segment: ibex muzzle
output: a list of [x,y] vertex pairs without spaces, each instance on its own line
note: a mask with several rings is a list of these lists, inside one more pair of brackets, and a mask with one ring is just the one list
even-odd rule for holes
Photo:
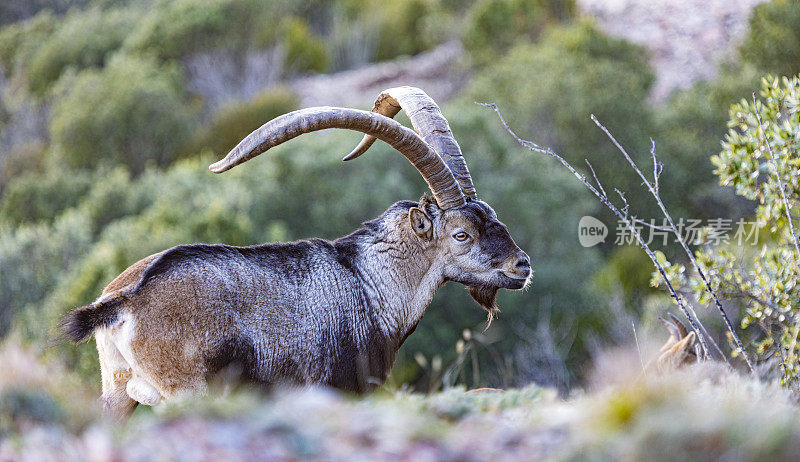
[[[521,289],[528,283],[531,273],[529,257],[517,246],[490,206],[478,199],[462,153],[436,103],[418,88],[402,87],[383,91],[372,112],[353,109],[324,107],[299,110],[273,119],[244,139],[225,158],[209,167],[215,173],[223,172],[303,133],[330,128],[346,128],[366,133],[364,140],[346,159],[352,159],[364,153],[376,138],[387,142],[406,157],[422,175],[433,193],[416,202],[401,201],[350,235],[329,242],[319,239],[244,247],[221,245],[182,245],[148,257],[131,266],[107,286],[98,301],[69,313],[60,323],[64,337],[78,343],[95,335],[101,365],[104,404],[111,413],[124,416],[139,403],[148,404],[206,390],[208,375],[235,364],[245,378],[268,385],[280,382],[326,385],[362,393],[384,383],[401,345],[416,327],[437,289],[450,280],[466,285],[475,300],[491,314],[496,310],[495,295],[500,288]],[[416,133],[391,119],[402,108],[408,113]]]

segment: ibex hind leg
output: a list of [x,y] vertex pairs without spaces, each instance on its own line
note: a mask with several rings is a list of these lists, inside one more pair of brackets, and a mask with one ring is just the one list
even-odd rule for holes
[[138,403],[130,397],[127,391],[127,385],[133,376],[131,367],[121,354],[105,328],[100,328],[95,335],[101,370],[102,386],[103,391],[101,397],[104,413],[111,418],[118,420],[129,416],[135,409]]

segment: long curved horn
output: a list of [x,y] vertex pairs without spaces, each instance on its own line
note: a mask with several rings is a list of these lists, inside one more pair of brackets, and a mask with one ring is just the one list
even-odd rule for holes
[[[414,129],[440,156],[452,171],[464,194],[473,199],[477,198],[470,174],[458,144],[455,139],[447,121],[434,101],[422,90],[415,87],[403,86],[384,90],[377,99],[372,110],[388,117],[392,118],[402,109],[406,112],[412,123]],[[355,159],[368,150],[375,141],[375,137],[367,134],[353,151],[344,157],[345,161]]]
[[465,199],[459,186],[446,164],[426,142],[415,133],[392,119],[377,113],[354,109],[331,107],[312,107],[291,112],[273,119],[254,131],[244,139],[221,160],[208,167],[213,173],[221,173],[257,156],[271,148],[305,133],[331,128],[339,128],[360,131],[388,143],[406,157],[422,175],[433,194],[440,208],[447,209],[464,205]]

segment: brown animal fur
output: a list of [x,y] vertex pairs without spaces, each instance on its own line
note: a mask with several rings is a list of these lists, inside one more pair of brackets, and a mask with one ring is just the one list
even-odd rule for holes
[[659,317],[660,322],[667,328],[670,333],[670,337],[661,348],[656,362],[657,370],[662,371],[673,370],[690,364],[694,364],[698,362],[698,354],[696,342],[696,335],[694,331],[688,332],[686,328],[680,320],[671,313],[669,313],[670,320]]

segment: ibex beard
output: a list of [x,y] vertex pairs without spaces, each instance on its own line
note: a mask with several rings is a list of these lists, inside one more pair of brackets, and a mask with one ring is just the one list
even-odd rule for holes
[[[304,109],[280,116],[255,130],[210,170],[221,173],[303,133],[330,128],[349,128],[367,134],[345,161],[360,156],[379,138],[403,154],[420,172],[434,195],[424,195],[418,202],[402,201],[348,236],[332,241],[318,239],[244,247],[221,245],[181,245],[138,261],[113,280],[94,303],[74,310],[60,321],[61,337],[78,343],[95,336],[101,368],[104,407],[111,415],[126,416],[140,403],[149,405],[207,391],[209,377],[223,370],[237,369],[244,379],[267,385],[279,383],[325,385],[348,391],[365,392],[384,383],[401,345],[417,326],[437,289],[450,280],[466,285],[475,301],[491,314],[497,309],[495,299],[498,289],[524,289],[531,277],[529,257],[517,246],[490,206],[478,199],[460,149],[438,107],[428,95],[412,86],[384,90],[372,111],[325,107]],[[416,132],[392,120],[402,107],[408,114]]]

